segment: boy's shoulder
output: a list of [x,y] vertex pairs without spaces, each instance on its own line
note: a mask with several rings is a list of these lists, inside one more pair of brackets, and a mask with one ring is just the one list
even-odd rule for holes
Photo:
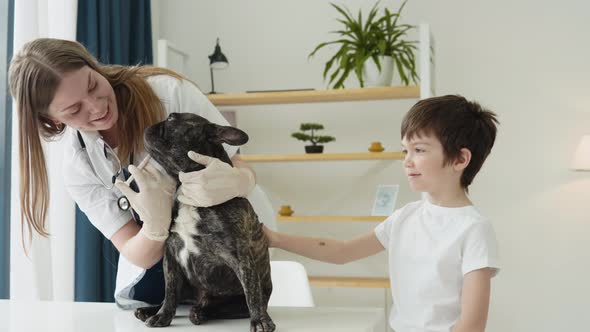
[[459,221],[464,227],[468,227],[472,225],[481,223],[490,224],[490,220],[481,214],[479,210],[473,205],[456,208],[448,208],[437,206],[424,199],[408,203],[394,212],[395,219],[398,221],[408,219],[416,215],[424,215],[432,217],[434,219],[445,219]]
[[400,214],[409,212],[414,211],[418,209],[420,209],[423,204],[423,200],[418,200],[416,201],[410,202],[405,205],[397,210],[396,212],[399,212]]

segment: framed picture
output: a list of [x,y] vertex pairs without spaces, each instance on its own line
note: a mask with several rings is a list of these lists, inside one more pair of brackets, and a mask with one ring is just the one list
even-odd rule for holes
[[398,193],[399,189],[399,185],[378,185],[376,195],[372,211],[372,216],[390,216],[393,212],[395,208]]

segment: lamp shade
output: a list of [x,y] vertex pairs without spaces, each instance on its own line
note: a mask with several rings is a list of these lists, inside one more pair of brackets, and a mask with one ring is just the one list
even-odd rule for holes
[[225,55],[223,54],[219,45],[219,38],[217,38],[216,47],[215,45],[214,53],[208,56],[210,61],[210,67],[214,69],[222,69],[226,68],[229,64],[229,63]]
[[590,171],[590,134],[588,135],[584,135],[581,139],[578,145],[574,156],[574,160],[572,166],[573,170],[586,171]]

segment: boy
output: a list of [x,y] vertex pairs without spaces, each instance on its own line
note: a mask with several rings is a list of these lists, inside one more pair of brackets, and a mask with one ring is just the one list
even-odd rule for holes
[[387,249],[393,304],[388,323],[397,332],[473,332],[485,330],[490,296],[490,280],[499,270],[496,241],[491,223],[476,210],[467,196],[469,186],[490,152],[495,140],[497,119],[495,114],[460,96],[450,95],[422,100],[414,105],[405,116],[401,127],[402,147],[405,154],[404,166],[412,191],[425,192],[425,199],[405,205],[370,232],[352,240],[344,241],[294,236],[274,232],[265,227],[265,232],[272,246],[314,259],[331,263],[342,264],[370,256]]

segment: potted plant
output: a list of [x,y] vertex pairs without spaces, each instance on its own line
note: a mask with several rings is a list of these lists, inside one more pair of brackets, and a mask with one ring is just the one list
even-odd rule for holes
[[[330,4],[343,16],[337,20],[344,25],[344,28],[333,32],[339,35],[339,39],[333,41],[321,43],[310,53],[309,57],[313,57],[320,49],[332,44],[341,46],[325,65],[323,74],[324,80],[330,74],[329,83],[334,82],[333,89],[344,88],[344,82],[351,72],[355,73],[362,88],[366,85],[390,85],[393,75],[395,66],[403,84],[407,85],[411,82],[417,83],[418,79],[415,62],[416,41],[405,40],[407,32],[416,26],[405,24],[400,24],[399,19],[407,0],[402,3],[397,12],[392,12],[385,8],[384,13],[378,17],[377,2],[370,11],[365,22],[360,9],[356,19],[348,9],[344,9],[334,4]],[[371,68],[384,76],[382,77],[373,77]]]
[[[291,136],[299,140],[304,141],[310,141],[313,145],[306,145],[305,148],[306,153],[323,153],[323,145],[318,145],[318,143],[327,143],[335,140],[335,138],[331,136],[320,136],[316,135],[316,131],[324,129],[323,125],[315,123],[301,123],[300,127],[301,132],[294,132]],[[304,133],[310,130],[310,134]]]

